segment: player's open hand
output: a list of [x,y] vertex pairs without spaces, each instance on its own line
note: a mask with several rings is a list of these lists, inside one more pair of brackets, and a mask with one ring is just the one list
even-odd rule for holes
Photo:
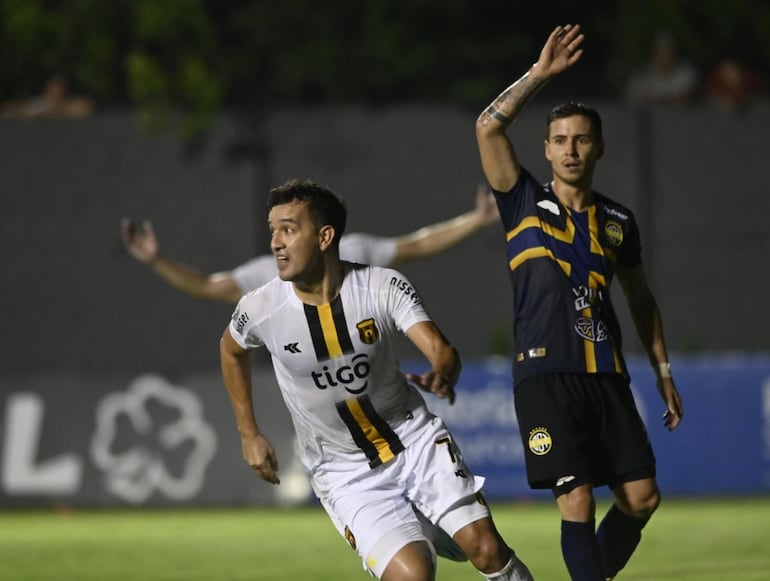
[[548,38],[543,48],[533,71],[538,77],[549,78],[562,72],[576,63],[584,53],[580,47],[584,39],[584,35],[580,33],[580,25],[566,25],[564,26],[557,26]]
[[254,471],[263,479],[273,484],[280,484],[278,473],[279,468],[276,454],[272,445],[262,434],[251,436],[242,436],[242,446],[243,456],[245,460]]
[[129,253],[141,262],[148,263],[152,261],[157,257],[159,250],[158,242],[152,226],[151,222],[145,221],[140,225],[127,218],[123,218],[121,222],[121,231],[123,243]]

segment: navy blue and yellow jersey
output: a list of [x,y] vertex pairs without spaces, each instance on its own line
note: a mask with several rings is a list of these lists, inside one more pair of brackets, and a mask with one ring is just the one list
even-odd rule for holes
[[621,350],[621,331],[611,300],[609,289],[617,267],[634,267],[641,263],[641,246],[638,228],[633,214],[625,207],[596,192],[593,204],[586,211],[577,212],[562,205],[548,185],[542,185],[524,168],[515,186],[508,193],[494,191],[506,235],[508,263],[513,292],[514,376],[515,384],[529,376],[553,373],[627,373]]

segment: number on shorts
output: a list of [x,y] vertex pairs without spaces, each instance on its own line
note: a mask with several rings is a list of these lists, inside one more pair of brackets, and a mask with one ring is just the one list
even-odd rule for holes
[[449,453],[450,459],[453,464],[457,464],[457,457],[455,453],[453,444],[452,440],[450,436],[444,436],[439,438],[435,441],[436,445],[446,445],[448,453]]

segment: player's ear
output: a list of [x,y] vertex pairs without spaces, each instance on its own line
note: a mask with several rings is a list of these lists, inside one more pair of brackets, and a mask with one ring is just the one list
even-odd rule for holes
[[325,225],[320,228],[319,233],[319,246],[322,251],[326,251],[331,245],[336,236],[336,232],[333,226],[329,225]]
[[548,139],[544,139],[544,152],[545,156],[548,161],[552,161],[551,160],[550,146],[549,148],[550,143]]

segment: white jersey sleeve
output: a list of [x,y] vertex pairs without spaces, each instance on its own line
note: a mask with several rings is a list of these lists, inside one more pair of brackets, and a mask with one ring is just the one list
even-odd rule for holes
[[232,274],[234,280],[244,294],[260,287],[276,277],[278,274],[274,256],[270,255],[261,255],[233,269]]
[[368,234],[352,233],[343,236],[340,242],[340,258],[346,261],[384,267],[388,267],[392,265],[396,257],[398,243],[395,238],[380,237]]

